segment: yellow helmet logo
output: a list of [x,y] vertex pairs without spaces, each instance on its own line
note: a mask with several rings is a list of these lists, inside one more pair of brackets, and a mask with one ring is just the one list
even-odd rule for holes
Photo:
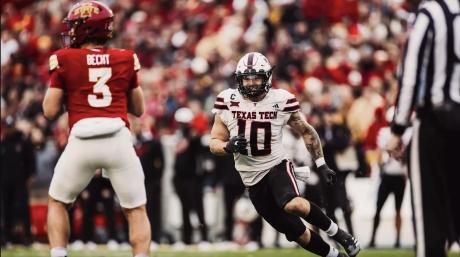
[[82,6],[77,7],[74,11],[74,15],[78,16],[81,18],[85,18],[90,17],[94,14],[98,14],[100,11],[98,7],[94,6],[90,3],[84,3],[80,5]]

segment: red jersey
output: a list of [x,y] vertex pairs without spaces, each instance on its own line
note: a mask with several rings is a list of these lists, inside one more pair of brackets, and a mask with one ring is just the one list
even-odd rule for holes
[[73,125],[78,121],[85,118],[104,117],[114,118],[119,117],[129,126],[127,117],[128,109],[128,92],[132,89],[138,87],[137,72],[140,68],[140,64],[136,55],[133,51],[121,49],[106,49],[102,48],[92,49],[67,48],[56,51],[50,58],[50,87],[59,88],[64,90],[65,102],[69,117],[69,128],[72,129]]

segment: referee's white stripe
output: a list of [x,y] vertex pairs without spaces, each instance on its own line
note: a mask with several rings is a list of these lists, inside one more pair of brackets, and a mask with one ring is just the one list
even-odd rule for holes
[[416,19],[416,21],[410,34],[409,41],[406,49],[407,53],[404,62],[404,71],[399,99],[398,100],[398,105],[396,109],[395,120],[397,124],[407,124],[411,111],[412,98],[414,94],[415,84],[418,76],[417,71],[419,65],[418,60],[418,55],[421,50],[421,45],[429,24],[429,18],[421,12]]
[[[455,102],[460,103],[460,63],[455,63],[452,76],[450,83],[451,83],[450,92],[451,99]],[[454,31],[453,35],[454,39],[454,52],[457,57],[460,58],[460,17],[458,15],[454,22]],[[446,1],[447,4],[452,13],[460,13],[460,1],[450,0],[452,1]]]
[[431,89],[431,100],[434,105],[437,105],[442,103],[444,99],[444,94],[443,90],[446,80],[447,54],[447,32],[446,19],[443,11],[440,5],[435,1],[429,1],[424,3],[422,7],[430,13],[434,23],[435,36],[434,39],[434,70],[433,85]]
[[[451,83],[450,92],[451,99],[455,102],[459,104],[460,104],[460,64],[455,64],[454,67],[453,72],[450,83]],[[459,21],[460,24],[460,19],[458,19]],[[460,36],[459,39],[460,41]]]
[[424,233],[423,212],[422,192],[422,188],[420,172],[419,143],[419,138],[420,122],[418,119],[414,121],[413,128],[413,135],[411,147],[410,160],[411,177],[413,190],[413,200],[414,212],[416,227],[416,251],[417,257],[426,257],[425,252],[425,237]]
[[458,0],[444,0],[444,1],[448,7],[449,10],[453,13],[455,13],[460,12],[460,4]]

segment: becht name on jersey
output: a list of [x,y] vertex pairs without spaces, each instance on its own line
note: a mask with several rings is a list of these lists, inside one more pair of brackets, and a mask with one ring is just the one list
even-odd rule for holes
[[109,65],[109,54],[89,54],[86,56],[88,66],[89,65]]
[[258,118],[262,120],[268,120],[277,119],[277,112],[275,111],[268,111],[256,112],[236,111],[231,111],[232,114],[234,119],[253,120]]

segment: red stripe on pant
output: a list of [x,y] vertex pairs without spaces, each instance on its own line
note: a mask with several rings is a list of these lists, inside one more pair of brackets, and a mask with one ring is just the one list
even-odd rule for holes
[[286,161],[286,171],[288,174],[293,185],[294,189],[298,196],[300,195],[299,190],[297,186],[294,173],[292,167],[291,163],[288,161]]

